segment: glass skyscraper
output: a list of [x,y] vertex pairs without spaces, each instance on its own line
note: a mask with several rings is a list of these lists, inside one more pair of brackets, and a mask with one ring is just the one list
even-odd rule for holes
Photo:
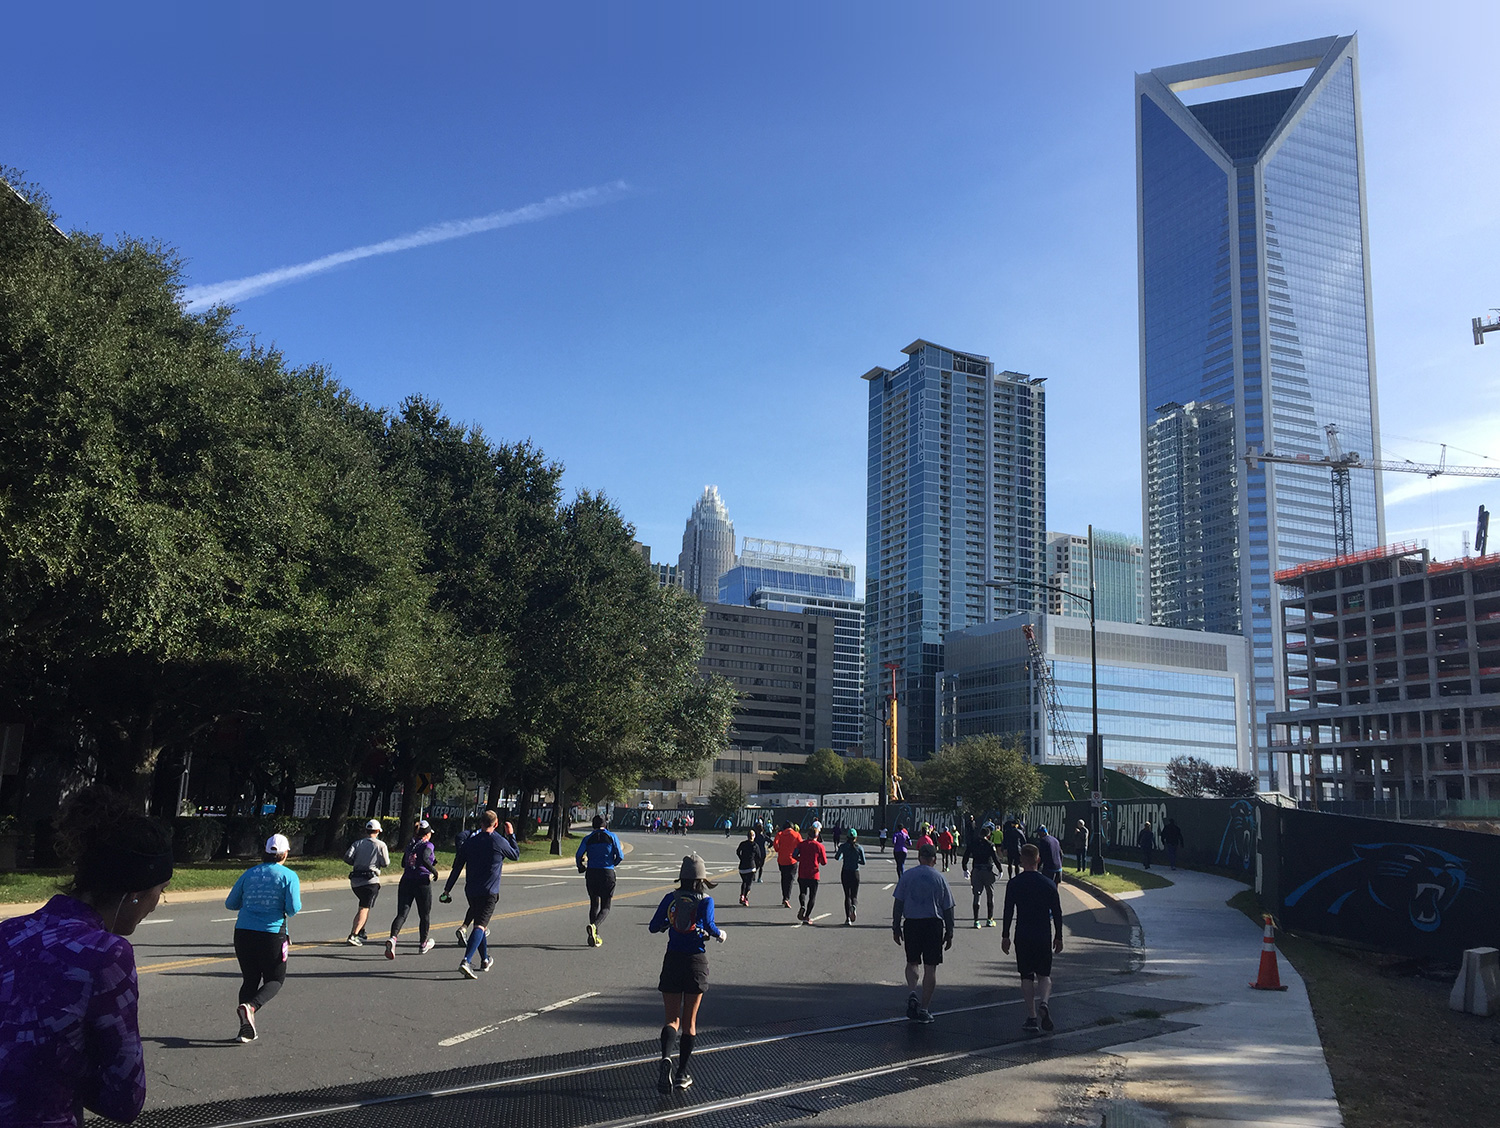
[[825,663],[831,664],[833,676],[831,746],[842,755],[864,744],[863,684],[864,601],[856,596],[856,568],[837,550],[746,537],[737,564],[719,579],[719,603],[822,616],[834,620],[833,652],[819,655],[811,648],[807,659],[814,668]]
[[[938,746],[937,681],[943,667],[943,638],[947,632],[1040,606],[1039,593],[1026,586],[987,588],[986,580],[1022,580],[1034,585],[1045,583],[1045,396],[1041,380],[1012,372],[997,372],[989,358],[917,340],[903,350],[909,359],[895,370],[877,366],[863,376],[869,384],[865,699],[873,705],[886,699],[891,681],[886,663],[898,664],[898,752],[914,760],[926,759]],[[878,748],[880,725],[867,727],[867,743]]]
[[[1144,556],[1142,542],[1138,537],[1095,529],[1093,533],[1094,564],[1093,595],[1097,620],[1130,623],[1145,623]],[[1086,599],[1091,595],[1088,536],[1049,531],[1047,535],[1047,583]],[[1087,604],[1056,591],[1047,591],[1047,613],[1066,618],[1089,618]]]
[[677,579],[681,586],[706,604],[718,601],[719,578],[734,566],[736,541],[733,523],[715,485],[705,487],[686,524],[677,570]]
[[[1274,656],[1280,645],[1272,577],[1275,570],[1337,554],[1331,482],[1326,468],[1261,464],[1248,471],[1241,459],[1249,445],[1286,454],[1323,454],[1326,424],[1337,424],[1346,449],[1372,455],[1379,447],[1356,39],[1350,36],[1308,41],[1153,70],[1136,78],[1142,459],[1152,622],[1162,625],[1239,632],[1252,639],[1255,743],[1264,743],[1264,715],[1278,704]],[[1385,535],[1379,474],[1358,471],[1352,481],[1354,549],[1380,544]],[[1201,99],[1204,88],[1244,83],[1220,98]],[[1258,757],[1263,782],[1269,783],[1269,764]]]

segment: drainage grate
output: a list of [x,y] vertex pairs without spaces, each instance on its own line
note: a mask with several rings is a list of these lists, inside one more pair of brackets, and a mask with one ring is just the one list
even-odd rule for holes
[[[663,1097],[655,1089],[658,1044],[655,1039],[593,1050],[383,1079],[299,1093],[272,1095],[155,1110],[135,1121],[137,1128],[282,1128],[482,1128],[583,1128],[595,1125],[639,1125],[687,1120],[702,1128],[761,1128],[959,1076],[1001,1069],[1047,1057],[1066,1056],[1182,1028],[1183,1024],[1153,1019],[1099,1026],[1094,1022],[1120,1004],[1120,996],[1083,992],[1057,1001],[1066,1026],[1046,1040],[1021,1034],[1016,1002],[984,1005],[939,1015],[938,1023],[923,1027],[883,1020],[814,1030],[784,1022],[757,1029],[704,1032],[692,1061],[693,1089]],[[1181,1003],[1131,996],[1131,1001],[1164,1013],[1183,1008]],[[90,1128],[104,1128],[112,1122],[93,1119]]]

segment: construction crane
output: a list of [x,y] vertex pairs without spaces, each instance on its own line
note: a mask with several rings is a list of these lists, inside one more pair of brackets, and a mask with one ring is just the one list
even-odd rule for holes
[[1484,336],[1491,332],[1500,331],[1500,315],[1500,309],[1492,309],[1491,315],[1472,318],[1473,343],[1477,346],[1484,342]]
[[883,663],[884,668],[890,673],[891,687],[888,702],[888,776],[887,799],[891,801],[898,801],[904,799],[898,767],[898,709],[896,683],[896,674],[900,667],[899,663]]
[[1028,623],[1023,626],[1023,632],[1027,640],[1032,668],[1036,675],[1046,709],[1054,752],[1070,767],[1083,769],[1084,762],[1078,751],[1077,740],[1067,722],[1049,664],[1044,657],[1033,626]]
[[1500,467],[1454,466],[1446,463],[1446,444],[1442,444],[1438,463],[1420,463],[1409,460],[1365,460],[1356,452],[1341,451],[1336,423],[1324,427],[1327,436],[1328,455],[1320,457],[1302,454],[1286,455],[1261,451],[1252,445],[1248,447],[1243,460],[1252,471],[1261,463],[1328,467],[1331,475],[1334,512],[1336,557],[1350,555],[1353,539],[1350,469],[1424,474],[1430,478],[1442,475],[1481,478],[1500,478]]

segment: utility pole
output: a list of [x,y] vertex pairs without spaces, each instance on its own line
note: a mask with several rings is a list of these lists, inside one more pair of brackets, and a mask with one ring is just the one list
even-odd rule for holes
[[891,686],[888,702],[888,716],[887,799],[893,801],[903,799],[898,762],[898,710],[896,673],[901,667],[896,663],[883,663],[884,668],[890,672]]

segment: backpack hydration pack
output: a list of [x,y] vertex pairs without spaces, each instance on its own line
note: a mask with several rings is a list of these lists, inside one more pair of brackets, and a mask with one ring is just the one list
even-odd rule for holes
[[705,895],[680,889],[674,896],[668,908],[668,920],[673,931],[683,934],[693,934],[699,931],[698,918],[698,909]]

